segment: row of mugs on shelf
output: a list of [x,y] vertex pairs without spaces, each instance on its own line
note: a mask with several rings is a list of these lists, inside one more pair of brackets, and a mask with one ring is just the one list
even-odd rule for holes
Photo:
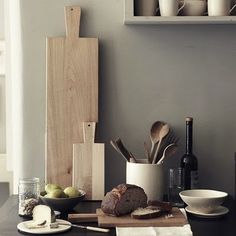
[[201,16],[207,14],[210,16],[226,16],[230,14],[236,6],[236,2],[234,5],[232,0],[134,0],[135,14],[137,16],[156,16],[159,10],[161,16],[177,16],[181,12],[182,15],[189,16]]

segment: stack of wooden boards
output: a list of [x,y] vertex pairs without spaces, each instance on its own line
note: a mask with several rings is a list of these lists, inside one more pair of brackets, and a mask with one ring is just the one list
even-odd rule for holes
[[73,185],[82,189],[87,192],[87,199],[99,200],[104,196],[104,144],[94,144],[95,128],[98,117],[98,38],[79,38],[79,32],[80,26],[81,8],[76,5],[71,7],[65,7],[66,37],[53,37],[47,38],[47,87],[46,136],[46,169],[45,174],[47,183],[55,183],[64,186],[68,186]]

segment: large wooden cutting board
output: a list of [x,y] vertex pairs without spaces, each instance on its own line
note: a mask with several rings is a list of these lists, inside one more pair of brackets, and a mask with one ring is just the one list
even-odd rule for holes
[[66,33],[66,37],[55,37],[47,38],[47,86],[46,139],[46,182],[55,183],[65,186],[70,186],[72,183],[72,169],[73,143],[78,143],[83,142],[83,133],[82,122],[87,121],[98,122],[98,38],[79,38],[80,19],[81,13],[81,8],[77,6],[65,7]]
[[94,143],[96,123],[94,122],[83,122],[84,143],[78,143],[73,145],[73,177],[72,183],[74,187],[82,189],[86,192],[86,200],[102,200],[104,196],[104,144],[100,143]]
[[188,223],[187,219],[185,217],[178,208],[174,208],[173,207],[172,212],[173,217],[169,217],[169,218],[164,215],[156,218],[150,219],[140,220],[131,218],[131,216],[129,215],[122,216],[118,217],[110,216],[103,213],[101,209],[97,209],[96,213],[98,217],[98,225],[101,227],[105,227],[109,228],[114,227],[146,227],[151,226],[155,227],[182,226]]

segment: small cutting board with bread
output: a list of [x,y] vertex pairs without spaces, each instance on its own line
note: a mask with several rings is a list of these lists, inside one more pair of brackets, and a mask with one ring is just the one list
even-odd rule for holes
[[95,213],[85,214],[69,214],[68,216],[68,220],[73,223],[90,222],[97,222],[100,227],[112,228],[113,227],[146,227],[150,226],[157,227],[161,227],[182,226],[189,223],[188,222],[184,215],[182,213],[178,208],[172,208],[172,210],[171,214],[163,214],[158,217],[154,218],[146,219],[135,219],[131,217],[131,213],[123,216],[113,216],[105,214],[100,208],[96,210],[96,215]]
[[122,216],[117,217],[113,216],[110,216],[104,213],[101,209],[97,209],[96,214],[97,212],[98,220],[98,225],[101,227],[105,227],[109,228],[114,227],[146,227],[151,226],[155,227],[182,226],[188,223],[188,222],[185,217],[182,213],[178,208],[173,208],[171,214],[171,216],[168,216],[168,214],[164,214],[158,217],[149,219],[133,219],[130,214]]

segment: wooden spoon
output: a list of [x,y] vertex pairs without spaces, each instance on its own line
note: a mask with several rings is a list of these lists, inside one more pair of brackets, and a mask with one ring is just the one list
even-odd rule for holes
[[164,158],[168,157],[174,154],[175,153],[177,149],[177,145],[174,143],[172,143],[167,146],[166,147],[163,152],[163,154],[159,161],[156,163],[159,164],[163,163]]
[[160,132],[162,128],[166,123],[162,121],[156,121],[152,126],[150,131],[151,147],[150,155],[149,159],[149,163],[152,163],[154,156],[154,148],[156,144],[160,139]]
[[149,162],[150,160],[150,155],[148,147],[146,142],[144,142],[144,147],[145,155],[147,158]]
[[152,165],[153,163],[154,165],[157,161],[157,157],[158,153],[162,140],[169,132],[170,128],[168,124],[164,124],[161,128],[160,132],[158,133],[159,135],[159,142],[157,148],[153,157]]

